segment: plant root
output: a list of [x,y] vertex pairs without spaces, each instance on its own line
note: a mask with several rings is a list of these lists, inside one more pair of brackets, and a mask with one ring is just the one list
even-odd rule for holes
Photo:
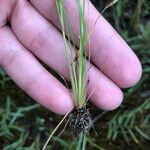
[[89,111],[90,110],[85,107],[80,107],[82,108],[74,109],[73,111],[70,115],[69,125],[71,128],[75,137],[78,137],[81,133],[84,134],[88,134],[92,125],[92,119],[91,115]]

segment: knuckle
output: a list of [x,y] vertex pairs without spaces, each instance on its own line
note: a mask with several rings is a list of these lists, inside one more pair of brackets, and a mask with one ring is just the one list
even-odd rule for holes
[[19,50],[17,50],[13,52],[11,51],[9,52],[5,51],[7,52],[3,55],[2,60],[2,64],[4,67],[9,66],[10,66],[16,63],[18,58],[22,55],[22,52]]
[[38,85],[38,81],[36,77],[33,77],[29,79],[28,82],[27,81],[24,87],[24,90],[27,92],[31,91],[33,87],[36,87],[34,86]]
[[30,42],[29,41],[29,46],[31,50],[35,53],[42,50],[43,49],[45,45],[47,40],[46,35],[46,33],[42,31],[38,31],[38,33],[34,35]]
[[9,17],[10,17],[14,7],[17,1],[18,0],[1,0],[0,3],[0,15],[1,13],[0,18],[0,27],[6,24],[7,21]]
[[31,77],[29,77],[27,81],[24,85],[24,89],[27,93],[28,92],[32,91],[32,89],[40,89],[38,88],[42,85],[40,85],[40,81],[39,77],[42,76],[43,72],[44,71],[39,71],[41,72],[37,73]]

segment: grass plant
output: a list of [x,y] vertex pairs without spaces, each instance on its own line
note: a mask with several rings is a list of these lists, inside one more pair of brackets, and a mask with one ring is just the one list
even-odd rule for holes
[[[74,57],[74,50],[76,50],[76,46],[72,47],[72,41],[74,41],[71,34],[72,34],[69,19],[63,0],[56,0],[55,2],[56,4],[59,17],[61,26],[62,33],[64,41],[65,48],[66,54],[66,60],[67,58],[70,73],[71,85],[72,93],[72,97],[75,107],[69,118],[69,124],[75,136],[79,139],[78,142],[77,150],[81,150],[80,149],[84,150],[86,147],[86,134],[88,134],[92,126],[92,120],[91,115],[89,111],[86,107],[86,102],[87,104],[88,99],[86,99],[86,87],[88,78],[87,75],[88,71],[87,64],[86,56],[87,56],[85,48],[87,44],[90,37],[89,36],[101,15],[101,13],[99,16],[96,20],[89,32],[88,33],[87,27],[87,23],[85,20],[85,3],[88,3],[88,1],[84,0],[83,1],[77,0],[76,1],[77,12],[79,16],[79,22],[80,32],[78,36],[79,36],[79,47]],[[61,124],[63,120],[68,116],[66,114],[65,116],[62,120],[54,130],[48,139],[45,145],[44,144],[43,150],[45,149],[49,141],[52,137],[55,132]],[[108,8],[114,5],[118,0],[114,0],[109,4],[105,7],[102,13]]]

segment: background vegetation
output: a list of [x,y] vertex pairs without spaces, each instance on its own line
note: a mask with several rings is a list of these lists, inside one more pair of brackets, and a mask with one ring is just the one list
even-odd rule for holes
[[[124,102],[117,110],[110,112],[106,112],[96,108],[94,106],[90,106],[91,112],[93,116],[95,124],[95,129],[99,135],[99,137],[96,136],[93,130],[91,130],[87,143],[89,149],[112,149],[110,150],[124,149],[149,150],[150,132],[150,62],[150,41],[149,43],[150,35],[150,0],[120,0],[117,4],[105,12],[104,15],[113,26],[123,37],[128,43],[139,57],[143,67],[143,75],[140,82],[132,88],[124,90]],[[11,150],[19,149],[20,150],[39,150],[43,145],[51,131],[61,119],[61,117],[54,114],[37,104],[21,90],[17,87],[13,81],[12,82],[1,67],[0,70],[0,149]],[[48,148],[57,150],[68,149],[73,150],[76,144],[68,130],[59,138],[55,137]],[[92,0],[96,7],[100,11],[105,7],[109,0]]]

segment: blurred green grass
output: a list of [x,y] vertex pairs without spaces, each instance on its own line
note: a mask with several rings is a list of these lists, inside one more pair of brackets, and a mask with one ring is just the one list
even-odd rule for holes
[[[120,108],[111,112],[104,112],[91,106],[91,112],[95,121],[95,129],[98,133],[100,137],[96,137],[93,130],[92,130],[87,142],[88,149],[126,149],[140,149],[149,150],[150,130],[150,56],[150,0],[120,0],[117,4],[105,12],[104,15],[108,21],[112,24],[115,29],[119,32],[132,48],[139,58],[142,64],[143,70],[143,75],[140,82],[132,88],[124,90],[124,101]],[[59,121],[61,117],[54,114],[32,101],[24,92],[12,82],[1,67],[0,70],[0,149],[9,150],[37,150],[41,149],[49,134]],[[55,137],[47,149],[64,150],[70,149],[71,150],[75,149],[76,141],[72,137],[68,131],[65,131],[61,138]],[[105,7],[108,1],[104,0],[92,0],[96,7],[100,11]]]

